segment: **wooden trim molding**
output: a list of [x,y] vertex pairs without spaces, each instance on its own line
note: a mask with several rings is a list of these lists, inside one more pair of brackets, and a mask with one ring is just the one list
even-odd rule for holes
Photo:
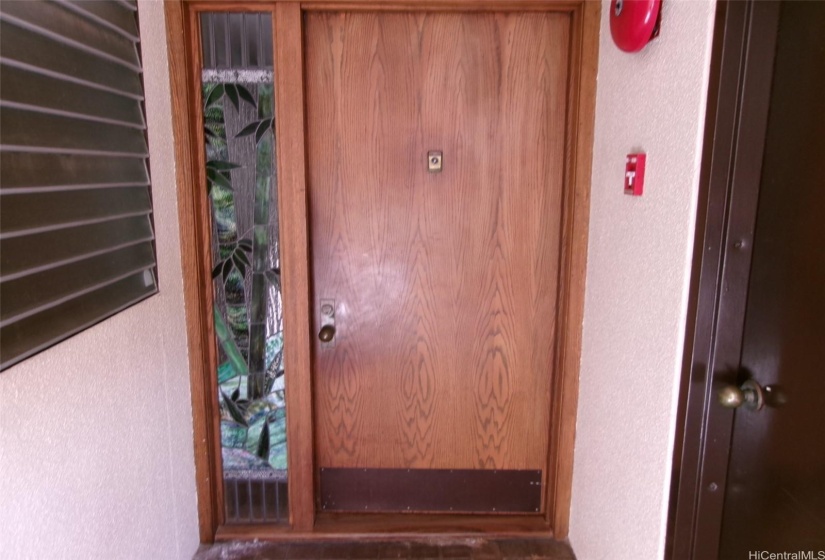
[[595,112],[597,64],[601,3],[584,1],[573,13],[570,56],[565,173],[565,211],[563,217],[562,254],[560,272],[560,295],[557,375],[551,424],[556,430],[551,436],[549,471],[547,519],[557,538],[566,538],[569,530],[569,516],[572,493],[573,465],[585,287],[590,203],[590,183]]
[[285,335],[285,361],[293,371],[303,373],[289,377],[287,394],[289,463],[289,486],[290,520],[294,531],[306,531],[312,529],[314,518],[314,478],[311,377],[310,273],[309,265],[308,213],[306,173],[304,98],[301,11],[298,3],[280,3],[276,6],[275,67],[277,88],[276,103],[276,125],[277,133],[281,238],[291,242],[282,245],[282,277],[284,293]]
[[[499,535],[536,534],[567,538],[570,507],[588,235],[590,184],[601,2],[582,0],[424,0],[420,1],[330,0],[281,1],[167,0],[165,5],[174,136],[189,357],[200,536],[203,543],[234,538],[328,538],[435,533],[454,536],[484,533]],[[520,516],[397,515],[361,516],[316,513],[311,372],[312,348],[305,128],[305,108],[302,21],[307,10],[378,10],[544,10],[568,13],[571,22],[562,227],[562,246],[560,265],[556,377],[553,388],[544,515]],[[270,11],[274,17],[276,139],[281,239],[290,240],[282,245],[286,356],[292,374],[287,381],[290,528],[267,525],[231,526],[224,525],[221,454],[216,380],[203,374],[217,366],[217,352],[212,323],[212,288],[209,239],[211,229],[209,211],[200,185],[205,184],[201,103],[199,84],[200,53],[197,16],[200,11]]]
[[[195,187],[204,180],[198,171],[197,162],[201,159],[196,126],[199,117],[194,109],[200,106],[200,98],[191,86],[195,78],[192,74],[192,65],[187,60],[186,52],[191,52],[192,39],[183,3],[176,1],[164,3],[165,9],[173,119],[180,236],[183,271],[193,417],[196,482],[198,498],[199,527],[201,542],[212,542],[220,521],[220,455],[215,436],[217,415],[215,393],[208,378],[202,374],[214,365],[214,333],[211,319],[212,291],[208,275],[209,263],[204,261],[204,254],[200,247],[203,239],[209,240],[208,217]],[[200,51],[196,49],[193,53],[196,57]]]

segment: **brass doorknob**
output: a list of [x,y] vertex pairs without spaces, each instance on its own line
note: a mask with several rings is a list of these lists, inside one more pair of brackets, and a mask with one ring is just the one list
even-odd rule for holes
[[749,379],[743,383],[741,387],[737,387],[733,385],[728,385],[722,388],[717,394],[719,403],[726,408],[738,408],[744,406],[747,410],[759,411],[764,405],[764,393],[763,389],[756,381]]
[[318,337],[321,342],[327,343],[333,340],[337,329],[332,325],[326,325],[321,328],[319,332]]

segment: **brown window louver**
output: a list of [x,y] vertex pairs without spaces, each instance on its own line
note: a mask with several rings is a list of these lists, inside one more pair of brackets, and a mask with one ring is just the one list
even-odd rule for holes
[[0,229],[0,369],[4,369],[88,327],[157,292],[157,276],[152,216],[136,2],[129,0],[89,1],[35,1],[0,3]]

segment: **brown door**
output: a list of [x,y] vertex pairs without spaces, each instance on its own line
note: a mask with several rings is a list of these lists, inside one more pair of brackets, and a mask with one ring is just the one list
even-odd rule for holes
[[551,389],[554,370],[561,229],[569,18],[563,14],[521,13],[308,12],[305,19],[308,169],[315,331],[331,341],[316,340],[313,379],[319,507],[326,510],[389,511],[541,511],[548,452]]
[[[795,558],[825,558],[825,279],[825,34],[825,2],[791,2],[732,3],[727,7],[722,62],[705,237],[697,241],[702,252],[699,301],[678,501],[675,508],[674,558],[721,559],[769,558],[768,553],[806,553]],[[729,144],[726,130],[735,132]],[[716,254],[722,255],[717,269]]]
[[774,74],[763,162],[738,383],[750,378],[765,388],[766,406],[758,411],[740,407],[735,414],[723,518],[720,558],[747,558],[748,551],[816,551],[819,558],[825,558],[825,94],[825,2],[784,2],[781,7]]

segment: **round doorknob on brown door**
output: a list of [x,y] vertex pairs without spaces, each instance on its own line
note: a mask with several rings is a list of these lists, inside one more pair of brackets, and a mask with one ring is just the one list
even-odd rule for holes
[[764,405],[764,392],[762,388],[756,381],[749,379],[743,383],[741,387],[737,387],[733,385],[727,385],[718,391],[717,395],[719,403],[726,408],[738,408],[744,406],[744,408],[755,411],[760,410]]
[[334,326],[330,325],[326,325],[321,328],[319,332],[318,337],[321,342],[327,343],[332,341],[335,335],[336,330]]

